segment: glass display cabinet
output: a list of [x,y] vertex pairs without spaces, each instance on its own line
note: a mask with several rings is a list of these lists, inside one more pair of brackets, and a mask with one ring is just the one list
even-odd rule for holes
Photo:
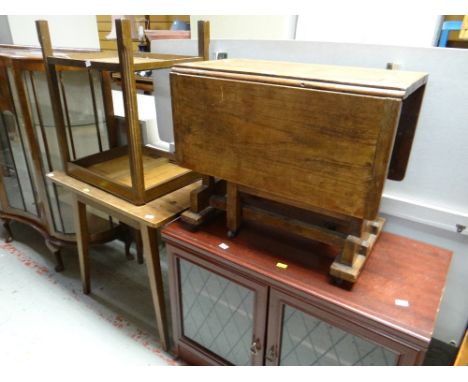
[[[208,58],[209,24],[205,22],[199,22],[199,47],[198,56],[187,56],[147,53],[143,52],[134,53],[132,47],[130,20],[118,19],[116,24],[118,52],[75,53],[63,54],[52,51],[50,36],[47,21],[36,21],[44,59],[46,64],[59,146],[65,172],[69,175],[111,193],[136,205],[141,205],[191,183],[200,178],[198,174],[176,165],[173,160],[173,153],[157,148],[149,137],[155,135],[153,131],[143,134],[140,126],[135,81],[135,72],[168,68],[177,63],[205,60]],[[70,140],[69,121],[73,116],[72,103],[59,102],[66,91],[68,96],[78,99],[89,98],[92,102],[94,111],[94,125],[97,132],[99,148],[97,153],[81,152],[74,152]],[[110,83],[110,77],[116,73],[120,74],[125,115],[126,142],[119,142],[116,119],[114,114]],[[62,85],[59,74],[61,66],[74,67],[82,71],[84,78],[69,89],[65,89]],[[104,131],[108,132],[110,146],[101,144],[100,135]]]
[[[9,224],[12,219],[31,225],[43,235],[49,249],[55,254],[57,263],[56,270],[63,270],[63,262],[60,253],[61,246],[75,246],[71,194],[46,180],[46,173],[63,168],[59,155],[58,144],[43,60],[40,50],[28,47],[1,45],[0,50],[0,196],[0,216],[7,233],[7,241],[13,240]],[[96,135],[101,137],[100,145],[108,145],[107,132],[90,130],[88,126],[93,115],[93,108],[82,99],[72,98],[70,93],[62,93],[61,102],[71,110],[68,128],[70,135],[69,145],[75,154],[92,153],[97,152]],[[114,239],[119,229],[107,216],[99,216],[92,214],[89,219],[92,229],[92,242],[102,242]],[[63,87],[77,87],[81,80],[83,72],[75,68],[61,67],[58,76]]]

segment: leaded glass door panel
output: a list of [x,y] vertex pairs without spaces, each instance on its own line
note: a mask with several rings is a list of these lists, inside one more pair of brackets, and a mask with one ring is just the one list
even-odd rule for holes
[[189,257],[179,257],[179,250],[176,256],[172,261],[172,265],[176,271],[178,310],[176,322],[178,342],[186,343],[192,348],[197,347],[202,352],[215,359],[214,363],[219,363],[231,365],[259,365],[263,363],[267,292],[267,287],[239,276],[224,269],[205,262],[199,258],[192,258],[190,254],[183,253]]
[[297,366],[391,366],[401,364],[414,364],[414,353],[411,349],[382,335],[381,336],[343,317],[336,316],[278,291],[272,289],[270,293],[270,303],[266,357],[266,365]]

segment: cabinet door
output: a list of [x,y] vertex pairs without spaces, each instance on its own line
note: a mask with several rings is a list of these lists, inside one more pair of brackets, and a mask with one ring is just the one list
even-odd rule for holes
[[175,340],[178,354],[192,364],[259,365],[263,363],[267,297],[267,287],[238,275],[232,270],[216,265],[177,248],[168,245],[169,252],[171,300]]
[[37,207],[36,190],[34,189],[32,176],[30,152],[26,146],[25,138],[17,122],[18,120],[12,112],[8,111],[0,111],[0,179],[2,179],[2,183],[4,195],[3,199],[5,200],[3,208],[7,211],[14,212],[19,211],[20,215],[30,216],[34,218],[40,216]]
[[[99,152],[109,148],[109,143],[99,78],[94,71],[62,71],[58,73],[61,101],[65,112],[64,117],[66,127],[69,149],[73,159],[79,158]],[[56,170],[64,171],[60,151],[47,81],[45,72],[34,70],[23,70],[22,75],[22,81],[27,99],[28,109],[22,111],[29,114],[38,150],[43,174]],[[55,231],[60,233],[69,234],[74,234],[72,206],[72,194],[51,181],[45,181],[45,190]]]
[[380,335],[369,328],[347,320],[342,316],[335,315],[308,304],[279,291],[272,289],[270,293],[270,300],[267,345],[265,359],[266,365],[297,365],[322,366],[358,365],[362,366],[379,365],[415,364],[418,358],[416,350],[395,340],[384,334]]

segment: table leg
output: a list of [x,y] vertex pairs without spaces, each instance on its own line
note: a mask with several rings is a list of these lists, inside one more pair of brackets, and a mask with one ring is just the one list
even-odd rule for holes
[[73,205],[74,211],[74,221],[78,251],[81,279],[82,283],[83,293],[88,294],[90,293],[90,284],[89,261],[89,235],[86,209],[86,205],[75,197]]
[[164,350],[168,350],[167,325],[163,286],[159,254],[158,242],[156,229],[141,224],[141,230],[140,228],[143,244],[143,253],[147,268],[155,313],[162,347]]

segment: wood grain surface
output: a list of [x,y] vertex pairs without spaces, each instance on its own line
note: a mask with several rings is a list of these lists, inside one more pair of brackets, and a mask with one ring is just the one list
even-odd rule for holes
[[371,220],[376,218],[402,102],[398,99],[330,92],[242,81],[191,76],[171,73],[176,157],[180,164],[199,173],[212,176],[298,202],[305,208],[319,208],[333,212]]
[[[222,217],[196,232],[190,232],[178,221],[167,226],[162,232],[163,239],[170,244],[213,262],[235,268],[239,274],[245,277],[253,277],[286,292],[301,296],[313,304],[321,305],[323,309],[333,309],[347,319],[354,319],[362,325],[379,325],[393,335],[401,337],[406,336],[406,340],[415,343],[420,347],[427,348],[432,335],[452,255],[450,251],[410,239],[384,232],[375,246],[358,283],[350,290],[339,288],[331,283],[327,274],[330,265],[337,253],[332,247],[322,245],[252,225],[243,228],[235,239],[229,239],[226,235],[226,229]],[[276,263],[287,264],[287,269],[277,268]],[[228,249],[223,249],[219,246],[223,242]]]
[[142,206],[137,206],[90,185],[69,176],[60,171],[56,171],[48,175],[50,181],[61,185],[72,192],[80,198],[86,200],[86,203],[92,206],[97,206],[101,210],[108,212],[113,216],[126,216],[127,219],[143,223],[153,228],[158,228],[177,217],[177,215],[189,206],[190,191],[200,186],[200,182],[193,183],[167,195]]

